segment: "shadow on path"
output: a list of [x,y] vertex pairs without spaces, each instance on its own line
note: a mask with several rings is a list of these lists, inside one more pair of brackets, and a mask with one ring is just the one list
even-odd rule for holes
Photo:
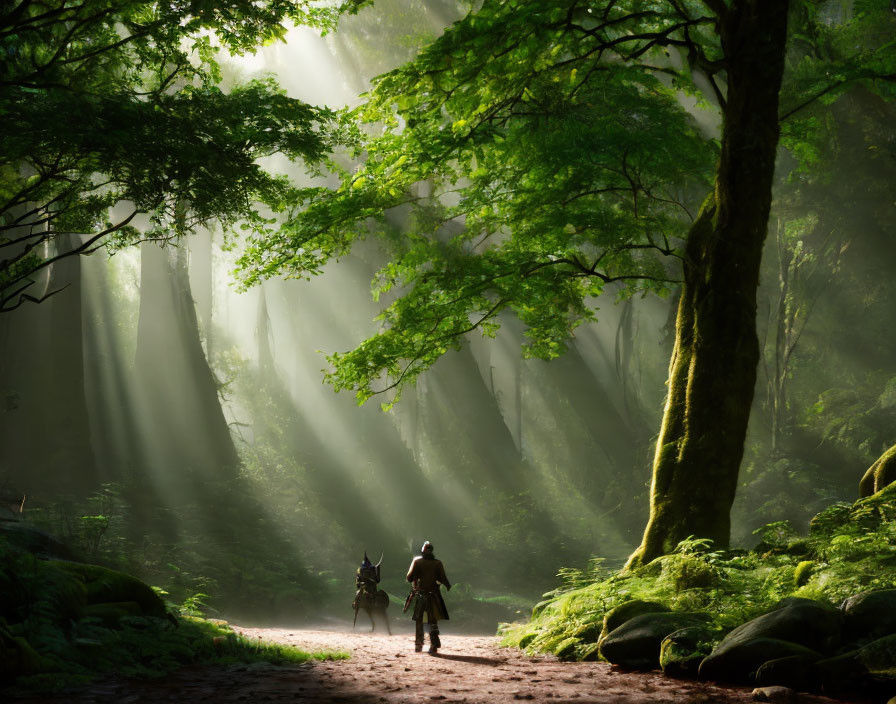
[[494,667],[507,663],[507,659],[497,658],[492,658],[475,656],[453,655],[438,653],[434,657],[440,660],[446,660]]
[[[351,659],[335,661],[309,661],[300,665],[280,666],[264,663],[187,667],[157,680],[137,680],[114,677],[55,694],[26,696],[10,700],[0,690],[0,701],[10,704],[166,704],[173,701],[188,704],[419,704],[436,700],[446,704],[517,704],[521,701],[588,704],[753,704],[750,688],[724,687],[704,682],[667,679],[659,672],[621,672],[599,662],[564,663],[551,656],[528,657],[519,650],[499,648],[496,637],[444,636],[444,651],[433,657],[413,652],[413,639],[347,632],[268,628],[263,629],[235,626],[235,630],[248,638],[295,646],[307,651],[336,650],[351,652]],[[806,699],[805,704],[845,704],[824,698]]]

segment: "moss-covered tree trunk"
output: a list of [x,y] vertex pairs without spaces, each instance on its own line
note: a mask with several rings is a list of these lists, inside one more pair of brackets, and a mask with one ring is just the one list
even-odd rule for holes
[[896,480],[896,445],[893,445],[866,471],[861,480],[859,485],[860,495],[863,498],[871,495],[884,488]]
[[640,547],[629,560],[630,568],[673,550],[680,541],[690,536],[713,539],[716,548],[729,545],[730,516],[754,390],[759,351],[756,329],[756,295],[761,255],[766,234],[778,136],[778,98],[783,70],[788,4],[787,0],[744,0],[731,3],[719,25],[729,86],[723,112],[722,150],[713,194],[708,198],[689,235],[685,254],[684,281],[676,323],[676,339],[670,366],[667,400],[653,467],[650,516]]

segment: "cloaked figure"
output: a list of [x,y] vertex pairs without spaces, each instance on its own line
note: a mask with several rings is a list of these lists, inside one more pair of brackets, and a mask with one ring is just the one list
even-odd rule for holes
[[371,621],[372,631],[376,628],[375,614],[381,614],[389,636],[391,632],[386,611],[389,604],[388,594],[383,590],[378,588],[381,577],[381,566],[382,558],[375,566],[371,563],[365,551],[363,560],[356,574],[356,585],[357,591],[352,606],[355,612],[353,629],[356,622],[359,609],[365,609]]
[[415,622],[415,652],[421,652],[424,644],[424,619],[429,623],[430,641],[429,653],[435,655],[441,646],[439,635],[438,622],[449,618],[446,606],[440,591],[440,585],[444,585],[449,591],[451,586],[446,576],[442,562],[434,557],[434,547],[427,540],[422,547],[420,556],[414,558],[407,574],[407,580],[414,585],[405,605],[405,611],[412,607],[412,617]]

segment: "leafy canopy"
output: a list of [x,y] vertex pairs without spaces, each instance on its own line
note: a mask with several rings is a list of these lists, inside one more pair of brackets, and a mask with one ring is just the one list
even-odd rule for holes
[[[548,359],[560,353],[571,330],[595,315],[589,300],[617,281],[627,296],[639,291],[665,291],[677,275],[664,256],[674,255],[694,212],[693,192],[706,190],[717,151],[714,142],[703,137],[677,98],[677,85],[664,69],[674,62],[658,48],[675,43],[683,31],[700,33],[710,19],[683,20],[671,7],[632,12],[633,3],[580,3],[556,2],[487,2],[451,28],[410,63],[377,79],[366,104],[347,117],[362,123],[361,166],[353,170],[333,165],[342,178],[338,189],[308,189],[305,209],[294,213],[274,238],[252,238],[241,263],[247,285],[282,271],[294,276],[319,272],[323,262],[348,250],[354,240],[372,231],[387,238],[392,256],[373,284],[376,296],[394,290],[402,293],[382,314],[383,330],[351,352],[330,357],[336,368],[329,378],[339,388],[357,388],[361,402],[385,388],[399,387],[427,368],[472,329],[493,336],[500,311],[510,310],[527,325],[527,353]],[[651,51],[663,66],[647,71],[640,61]]]
[[[251,237],[240,265],[246,286],[281,272],[293,277],[320,273],[323,263],[347,251],[356,239],[375,232],[391,245],[391,259],[374,280],[375,296],[392,290],[400,295],[382,312],[382,331],[352,351],[330,357],[334,369],[327,377],[338,388],[355,388],[361,403],[377,392],[401,388],[474,329],[493,336],[500,312],[510,310],[527,325],[527,353],[549,359],[563,351],[565,338],[580,324],[595,317],[589,300],[617,281],[623,295],[650,290],[662,293],[677,275],[674,263],[698,200],[708,189],[717,152],[715,140],[699,131],[683,105],[685,93],[726,115],[726,43],[722,27],[734,14],[747,11],[746,3],[717,0],[484,0],[409,63],[376,79],[367,103],[346,117],[361,129],[355,170],[333,164],[342,181],[337,189],[307,189],[303,203],[273,237]],[[889,38],[893,18],[887,0],[863,0],[850,18],[836,17],[813,2],[795,1],[786,111],[794,116],[821,98],[832,100],[855,80],[891,80],[896,63]],[[790,145],[796,151],[808,130],[804,122],[793,130]]]
[[[339,139],[330,127],[331,113],[286,97],[272,81],[257,81],[224,93],[218,86],[222,74],[215,55],[222,48],[238,54],[284,36],[286,22],[308,22],[326,31],[341,12],[354,10],[363,2],[352,0],[339,4],[313,0],[154,2],[142,0],[20,0],[0,10],[0,110],[5,128],[0,136],[0,312],[37,298],[32,292],[37,273],[61,256],[89,252],[114,235],[120,245],[146,237],[165,238],[216,218],[229,226],[240,220],[256,232],[268,224],[258,205],[277,211],[290,193],[287,182],[262,170],[256,159],[276,152],[314,162]],[[137,214],[148,214],[153,225],[141,235],[130,225]],[[71,251],[59,238],[70,233],[85,235]]]

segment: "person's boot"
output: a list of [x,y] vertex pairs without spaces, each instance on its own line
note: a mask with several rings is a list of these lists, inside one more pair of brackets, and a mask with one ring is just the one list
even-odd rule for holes
[[439,635],[438,629],[432,629],[430,633],[430,647],[428,652],[431,654],[436,654],[441,645]]

